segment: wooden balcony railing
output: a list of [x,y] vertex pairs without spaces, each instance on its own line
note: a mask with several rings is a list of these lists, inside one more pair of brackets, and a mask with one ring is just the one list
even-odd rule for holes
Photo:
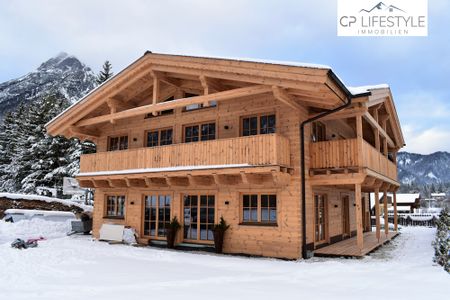
[[261,166],[270,165],[290,166],[290,159],[289,140],[282,136],[275,134],[261,135],[215,140],[200,142],[177,144],[148,148],[141,148],[119,151],[103,152],[85,155],[81,155],[80,168],[80,173],[137,169],[189,166],[244,164]]
[[[313,169],[349,168],[354,167],[366,167],[394,180],[397,180],[397,166],[384,155],[378,151],[363,139],[362,153],[359,153],[357,143],[358,145],[357,139],[347,139],[343,140],[339,140],[311,143],[310,146],[310,168]],[[362,156],[362,166],[359,162],[360,156]]]

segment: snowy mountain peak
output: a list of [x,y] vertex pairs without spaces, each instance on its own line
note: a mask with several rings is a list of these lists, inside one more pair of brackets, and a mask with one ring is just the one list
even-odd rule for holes
[[91,69],[74,56],[70,55],[65,52],[62,52],[44,62],[35,70],[19,78],[8,81],[0,84],[0,121],[6,112],[13,110],[21,103],[26,104],[31,102],[39,97],[52,93],[56,93],[65,97],[71,102],[75,102],[95,87],[95,77]]
[[419,187],[433,184],[437,186],[447,186],[450,182],[450,153],[441,151],[426,155],[404,152],[399,152],[397,158],[398,172],[399,180],[405,188],[409,185],[417,186]]

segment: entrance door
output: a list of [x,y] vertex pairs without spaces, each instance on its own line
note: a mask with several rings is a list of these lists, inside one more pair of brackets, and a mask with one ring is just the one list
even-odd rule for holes
[[190,241],[214,241],[213,230],[212,232],[215,220],[215,195],[185,195],[183,200],[184,210],[184,239]]
[[350,227],[349,208],[349,201],[350,203],[349,196],[347,195],[343,195],[341,198],[342,202],[342,206],[341,204],[342,210],[342,233],[343,237],[346,237],[350,236]]
[[171,195],[163,194],[152,194],[150,195],[146,195],[144,201],[144,235],[154,237],[156,238],[161,237],[165,237],[166,234],[165,229],[170,222],[171,199],[172,197]]
[[327,222],[327,205],[326,196],[317,194],[314,196],[315,204],[315,242],[317,243],[321,243],[326,242],[327,238],[327,230],[326,226]]

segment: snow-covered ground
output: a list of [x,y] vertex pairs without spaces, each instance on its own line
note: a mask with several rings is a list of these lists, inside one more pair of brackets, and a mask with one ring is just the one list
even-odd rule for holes
[[[370,256],[363,259],[330,259],[316,258],[306,261],[285,261],[273,259],[224,256],[206,253],[193,253],[151,248],[139,248],[94,241],[88,236],[64,236],[69,224],[31,220],[11,224],[0,221],[0,294],[2,299],[171,299],[279,299],[283,297],[292,299],[446,299],[450,293],[450,275],[432,263],[433,250],[431,244],[435,230],[428,228],[404,228],[402,235]],[[10,240],[18,236],[27,238],[41,235],[50,238],[39,243],[39,247],[25,250],[11,249]]]

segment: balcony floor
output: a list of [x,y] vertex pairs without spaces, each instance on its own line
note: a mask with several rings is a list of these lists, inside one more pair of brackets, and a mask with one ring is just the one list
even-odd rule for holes
[[321,248],[314,251],[314,256],[333,257],[363,257],[394,238],[398,235],[398,232],[390,232],[386,238],[385,232],[381,232],[380,242],[376,237],[376,232],[365,232],[364,235],[364,242],[362,251],[360,251],[357,245],[357,240],[356,236]]

